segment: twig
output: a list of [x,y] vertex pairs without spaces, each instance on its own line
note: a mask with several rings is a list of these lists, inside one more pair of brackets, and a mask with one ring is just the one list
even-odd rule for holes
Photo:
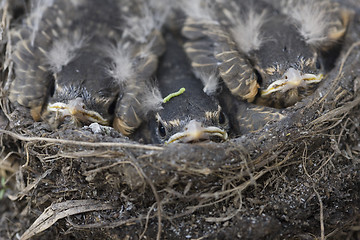
[[334,87],[337,85],[340,80],[340,77],[341,75],[346,61],[353,50],[354,48],[360,46],[360,41],[356,41],[358,42],[353,43],[348,50],[342,59],[337,76],[336,77],[330,88],[324,96],[320,99],[319,103],[323,102],[331,92],[333,92]]
[[335,156],[335,152],[333,152],[328,158],[326,161],[321,164],[321,166],[312,174],[314,175],[320,171],[324,166],[326,166],[329,161],[331,161],[334,156]]
[[155,207],[157,203],[154,203],[149,210],[146,216],[145,225],[143,232],[140,234],[139,239],[143,239],[144,236],[147,230],[148,226],[148,225],[150,218],[151,210],[152,212]]
[[148,150],[160,151],[164,150],[164,147],[155,146],[133,143],[109,142],[97,142],[93,143],[81,141],[62,139],[49,138],[41,137],[28,137],[9,131],[0,129],[0,133],[6,134],[10,136],[19,140],[27,142],[36,141],[42,141],[50,143],[57,143],[62,144],[79,146],[96,147],[111,147],[132,148]]
[[325,121],[329,119],[331,119],[339,115],[347,113],[353,108],[359,105],[360,103],[360,95],[353,100],[354,101],[349,102],[342,106],[338,108],[332,110],[318,118],[311,122],[310,125],[314,125]]
[[308,172],[306,167],[307,163],[307,151],[308,153],[307,143],[304,141],[303,140],[304,146],[303,154],[302,158],[303,162],[302,166],[303,164],[303,169],[307,177],[312,180],[312,179],[309,173]]
[[324,222],[323,205],[320,195],[315,188],[315,186],[313,186],[313,189],[319,201],[320,209],[320,222],[321,236],[321,240],[325,240]]

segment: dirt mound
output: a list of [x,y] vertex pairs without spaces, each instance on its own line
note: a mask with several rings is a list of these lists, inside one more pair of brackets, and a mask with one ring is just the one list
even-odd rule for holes
[[213,143],[157,145],[145,145],[130,140],[111,128],[93,126],[78,128],[66,124],[54,132],[46,123],[32,121],[26,110],[19,107],[13,108],[6,98],[8,71],[2,73],[2,91],[0,127],[1,151],[0,173],[3,180],[0,188],[5,194],[1,200],[0,236],[4,238],[39,239],[57,238],[62,239],[217,239],[283,239],[287,238],[304,239],[322,238],[343,239],[360,239],[360,21],[359,10],[352,19],[341,54],[335,66],[314,94],[286,110],[287,117],[278,122],[268,125],[260,131],[248,134],[221,144]]

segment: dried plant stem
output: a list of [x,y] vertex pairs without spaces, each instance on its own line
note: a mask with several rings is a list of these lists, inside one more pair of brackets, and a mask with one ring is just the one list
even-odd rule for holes
[[79,146],[96,147],[110,147],[131,148],[149,150],[160,151],[164,150],[164,147],[160,147],[156,146],[148,145],[134,143],[108,142],[97,142],[93,143],[81,141],[72,140],[60,139],[51,138],[37,137],[28,137],[5,130],[0,129],[0,133],[1,133],[5,134],[22,141],[29,142],[38,141],[42,141],[50,143],[55,143],[62,144]]

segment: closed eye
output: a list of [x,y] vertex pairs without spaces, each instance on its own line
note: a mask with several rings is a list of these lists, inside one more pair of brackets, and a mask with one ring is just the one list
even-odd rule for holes
[[256,75],[258,84],[260,84],[261,85],[263,80],[261,75],[257,69],[254,69],[255,75]]
[[221,111],[219,114],[219,116],[218,121],[220,125],[222,125],[226,123],[226,118],[225,114]]
[[322,67],[322,65],[319,58],[317,58],[315,65],[315,66],[319,71]]

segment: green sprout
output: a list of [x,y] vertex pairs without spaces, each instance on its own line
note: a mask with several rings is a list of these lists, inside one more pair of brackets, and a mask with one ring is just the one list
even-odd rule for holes
[[168,102],[171,98],[178,96],[185,92],[185,88],[181,88],[180,90],[174,93],[169,94],[168,96],[163,99],[163,103],[164,103]]

